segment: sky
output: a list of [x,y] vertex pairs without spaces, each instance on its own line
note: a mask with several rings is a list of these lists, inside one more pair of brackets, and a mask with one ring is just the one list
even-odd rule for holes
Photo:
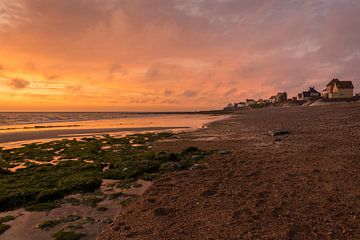
[[320,91],[324,89],[327,82],[333,78],[353,81],[357,93],[360,89],[360,1],[356,0],[60,0],[0,0],[0,111],[173,111],[218,109],[230,102],[237,102],[249,98],[268,98],[279,91],[287,91],[291,97],[313,85]]

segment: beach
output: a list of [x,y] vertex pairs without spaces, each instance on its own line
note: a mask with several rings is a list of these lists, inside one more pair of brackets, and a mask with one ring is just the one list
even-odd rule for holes
[[164,150],[177,151],[188,146],[194,146],[206,150],[218,150],[207,157],[204,167],[200,169],[192,169],[166,174],[153,183],[149,190],[138,200],[119,213],[113,224],[106,228],[98,238],[99,240],[122,239],[348,239],[360,239],[360,169],[359,165],[360,145],[360,105],[356,103],[330,106],[308,107],[271,108],[242,112],[227,119],[212,123],[207,129],[181,134],[179,138],[158,142],[152,146],[158,151]]
[[[163,151],[159,152],[152,150],[152,144],[158,141],[168,141],[184,131],[189,132],[204,129],[210,122],[226,118],[227,116],[203,114],[139,114],[135,116],[128,116],[124,118],[98,119],[83,121],[56,121],[43,123],[35,121],[31,123],[0,126],[1,145],[0,156],[0,238],[5,240],[40,239],[95,239],[101,232],[103,228],[110,224],[118,213],[147,190],[156,179],[164,173],[186,169],[199,164],[209,153],[193,147],[184,149],[177,152]],[[57,114],[51,112],[51,117]]]

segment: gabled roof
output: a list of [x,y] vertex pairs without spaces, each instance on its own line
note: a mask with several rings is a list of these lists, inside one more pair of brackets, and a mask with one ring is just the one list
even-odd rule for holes
[[304,98],[305,97],[317,96],[315,95],[320,96],[322,95],[317,91],[316,91],[315,87],[310,87],[308,91],[304,91],[303,94]]
[[353,89],[354,87],[352,81],[341,81],[338,79],[332,79],[327,85],[327,87],[330,87],[330,92],[333,92],[333,89],[335,85],[336,85],[338,89]]
[[335,83],[340,82],[340,80],[338,79],[333,79],[325,86],[329,87],[327,86],[332,86],[333,87]]
[[337,88],[340,89],[353,89],[354,87],[352,81],[340,81],[336,83]]

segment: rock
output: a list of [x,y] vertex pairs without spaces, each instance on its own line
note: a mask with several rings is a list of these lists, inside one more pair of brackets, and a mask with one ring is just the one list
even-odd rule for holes
[[165,216],[173,216],[175,213],[175,209],[169,208],[158,208],[154,210],[154,214],[156,217]]
[[288,240],[299,240],[303,239],[303,233],[307,231],[304,226],[295,224],[295,225],[290,226],[287,232],[285,239]]
[[176,162],[165,162],[160,165],[159,170],[163,172],[170,172],[175,171],[181,168],[181,167],[180,163]]
[[100,221],[103,223],[110,224],[114,221],[113,220],[109,218],[105,218]]
[[201,196],[204,197],[209,197],[215,195],[217,193],[217,189],[216,189],[210,188],[212,189],[209,189],[201,193]]
[[269,134],[274,137],[285,136],[290,134],[291,133],[287,130],[283,129],[279,129],[275,130],[269,131]]
[[83,219],[84,223],[94,223],[95,221],[95,219],[87,216],[86,215]]
[[221,150],[220,152],[219,150],[219,154],[224,155],[226,155],[232,153],[228,150]]

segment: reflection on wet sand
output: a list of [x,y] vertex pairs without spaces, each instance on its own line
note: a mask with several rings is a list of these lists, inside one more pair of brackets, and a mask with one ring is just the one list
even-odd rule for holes
[[27,124],[19,125],[2,126],[0,130],[0,147],[7,148],[12,148],[35,142],[42,143],[52,140],[68,139],[86,137],[101,136],[105,134],[110,134],[114,136],[122,136],[135,133],[169,131],[179,131],[203,128],[210,122],[225,118],[225,116],[220,116],[197,114],[182,114],[178,115],[161,115],[159,116],[153,115],[145,117],[133,117],[114,119],[107,119],[87,121],[54,123],[49,126],[48,124],[41,124],[31,125]]

